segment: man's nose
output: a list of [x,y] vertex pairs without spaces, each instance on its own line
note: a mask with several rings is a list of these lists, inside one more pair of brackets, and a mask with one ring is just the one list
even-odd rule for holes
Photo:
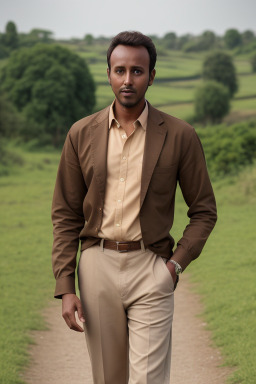
[[125,76],[124,83],[124,85],[131,85],[132,83],[132,78],[131,73],[127,72]]

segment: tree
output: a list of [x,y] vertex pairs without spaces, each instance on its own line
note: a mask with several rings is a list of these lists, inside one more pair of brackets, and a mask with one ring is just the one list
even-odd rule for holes
[[204,50],[210,49],[214,46],[216,39],[216,34],[215,36],[214,32],[207,30],[208,31],[204,31],[202,35],[200,37],[201,45]]
[[15,109],[15,108],[10,102],[4,94],[0,93],[0,140],[5,137],[10,137],[14,136],[18,132],[21,127],[22,123],[22,119],[21,118]]
[[192,39],[192,35],[188,34],[184,34],[186,35],[183,35],[177,38],[177,40],[176,45],[177,49],[183,49],[184,46]]
[[91,46],[93,44],[94,38],[92,34],[86,34],[84,38],[84,40],[86,44],[87,45]]
[[30,37],[35,40],[47,43],[53,40],[53,32],[48,30],[40,29],[32,29],[29,34],[29,38]]
[[243,44],[247,44],[252,42],[255,38],[254,32],[250,30],[247,30],[243,32],[242,35],[242,40]]
[[252,71],[254,74],[256,71],[256,54],[254,54],[251,59]]
[[204,31],[202,35],[194,37],[187,42],[183,47],[184,52],[196,52],[203,51],[211,49],[214,45],[216,40],[216,38],[215,34],[211,31]]
[[26,129],[23,133],[26,138],[37,137],[42,137],[47,142],[51,141],[55,146],[60,144],[66,134],[68,129],[73,122],[91,113],[95,104],[95,85],[93,79],[85,62],[82,58],[63,47],[51,45],[39,44],[29,49],[24,48],[12,54],[7,64],[3,69],[0,81],[1,86],[18,110],[23,113],[27,122]]
[[221,83],[229,89],[230,95],[232,97],[238,89],[238,86],[236,72],[231,56],[225,53],[221,52],[215,52],[207,56],[203,64],[203,78],[206,80],[214,80]]
[[224,37],[224,41],[227,47],[227,48],[232,49],[242,44],[242,39],[241,35],[238,30],[234,29],[230,29],[226,31]]
[[11,21],[9,21],[6,26],[5,34],[4,39],[5,44],[8,48],[13,49],[17,48],[18,44],[18,35],[15,23]]
[[223,117],[229,112],[230,108],[230,95],[228,89],[223,85],[215,81],[208,81],[204,83],[197,89],[195,97],[195,120],[205,123],[216,123],[220,122]]
[[177,36],[174,32],[170,32],[166,34],[165,34],[163,38],[163,41],[166,48],[171,49],[175,49],[176,47],[177,40]]

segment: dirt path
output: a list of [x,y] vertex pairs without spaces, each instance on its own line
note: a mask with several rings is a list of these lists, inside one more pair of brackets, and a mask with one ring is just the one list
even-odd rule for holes
[[[175,314],[173,328],[173,346],[171,380],[171,384],[224,384],[226,379],[231,372],[229,368],[220,367],[223,361],[218,350],[211,347],[210,334],[205,328],[205,324],[197,315],[202,312],[202,308],[199,302],[199,298],[195,294],[191,293],[190,286],[187,275],[183,275],[181,282],[175,296]],[[37,331],[33,333],[35,345],[31,346],[30,352],[31,356],[31,362],[30,366],[23,376],[27,383],[34,384],[93,384],[90,369],[90,364],[83,334],[79,334],[69,330],[66,326],[61,316],[61,301],[55,300],[44,313],[49,329],[46,331]]]

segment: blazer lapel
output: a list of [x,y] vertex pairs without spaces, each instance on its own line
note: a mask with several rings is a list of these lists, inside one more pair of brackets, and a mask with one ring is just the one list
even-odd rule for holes
[[163,146],[165,139],[167,130],[165,126],[163,125],[164,121],[160,113],[154,108],[149,104],[149,111],[146,135],[144,154],[143,160],[142,175],[141,186],[140,207],[143,204],[153,172],[157,162]]
[[98,117],[95,124],[91,126],[90,130],[91,132],[91,137],[92,157],[94,173],[99,189],[100,194],[103,202],[104,202],[105,190],[106,179],[107,173],[107,155],[108,139],[109,129],[108,125],[109,121],[108,119],[109,115],[109,107],[106,107]]

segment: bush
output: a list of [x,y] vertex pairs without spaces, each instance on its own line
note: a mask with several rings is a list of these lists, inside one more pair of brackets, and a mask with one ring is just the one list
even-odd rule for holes
[[234,29],[230,29],[226,31],[224,36],[224,40],[227,47],[227,48],[232,49],[242,44],[242,37],[238,30]]
[[245,122],[236,124],[229,126],[220,125],[218,126],[209,126],[205,128],[197,129],[197,133],[198,133],[203,145],[206,157],[209,172],[212,178],[216,179],[231,174],[236,175],[244,167],[253,163],[256,159],[256,121],[249,122]]
[[222,84],[228,88],[228,89],[232,98],[238,89],[237,79],[235,67],[232,60],[231,56],[225,53],[221,52],[216,52],[207,56],[203,64],[203,78],[206,80],[214,80]]
[[12,54],[7,64],[3,69],[2,76],[0,80],[1,86],[17,109],[25,116],[26,125],[22,135],[27,139],[45,137],[50,137],[53,145],[57,146],[61,144],[70,126],[77,120],[91,113],[95,104],[95,85],[93,79],[85,62],[82,58],[63,47],[54,45],[38,44],[30,49],[24,48]]
[[230,96],[227,88],[221,84],[214,81],[208,81],[198,88],[196,92],[195,99],[195,120],[205,123],[213,123],[220,122],[223,117],[229,112],[230,106]]

